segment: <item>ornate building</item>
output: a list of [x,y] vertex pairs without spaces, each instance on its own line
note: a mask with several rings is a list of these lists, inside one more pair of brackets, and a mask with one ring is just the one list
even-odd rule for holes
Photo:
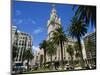
[[[48,27],[48,35],[47,40],[51,39],[49,38],[53,36],[52,33],[52,31],[54,31],[61,26],[61,19],[58,17],[57,12],[55,8],[55,5],[53,5],[53,7],[51,11],[50,18],[48,21],[47,25]],[[73,44],[75,41],[70,38],[68,38],[69,40],[69,42],[64,42],[63,49],[63,57],[64,61],[69,61],[70,59],[70,55],[68,54],[66,49],[68,44],[73,45]],[[53,54],[52,60],[55,61],[61,61],[61,49],[59,45],[57,48],[56,54],[54,56]],[[46,58],[47,56],[46,61],[49,62],[50,62],[50,58],[47,54]]]
[[60,28],[61,22],[61,21],[59,17],[58,18],[57,13],[54,7],[53,7],[51,12],[50,19],[49,19],[47,24],[48,28],[48,35],[47,39],[48,41],[51,36],[52,38],[52,33],[50,32],[55,31],[59,26]]

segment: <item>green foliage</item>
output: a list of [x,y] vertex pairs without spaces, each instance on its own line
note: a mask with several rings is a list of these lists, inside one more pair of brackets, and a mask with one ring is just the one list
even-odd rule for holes
[[51,64],[52,62],[52,57],[55,53],[56,55],[56,47],[53,42],[49,41],[48,42],[47,52],[50,57],[51,55]]
[[74,55],[74,50],[71,45],[68,45],[67,50],[67,51],[71,57]]
[[34,56],[33,55],[31,49],[27,49],[29,50],[25,50],[23,54],[23,60],[27,60],[27,68],[28,66],[27,70],[29,70],[29,61],[33,59]]
[[90,21],[93,28],[93,25],[96,29],[96,6],[84,6],[80,5],[82,6],[78,6],[76,12],[75,11],[75,16],[77,16],[79,20],[81,20],[79,19],[85,20],[85,21],[89,27],[89,25]]
[[68,40],[64,32],[62,27],[58,28],[54,31],[51,33],[53,34],[51,38],[49,39],[52,40],[54,44],[60,46],[61,48],[61,54],[62,64],[61,62],[62,66],[64,62],[63,61],[63,45],[66,40],[67,43]]
[[46,56],[48,43],[46,40],[43,40],[42,44],[41,42],[40,45],[40,49],[43,49],[44,51],[44,66],[46,62]]
[[27,49],[29,50],[25,50],[23,54],[23,59],[25,60],[29,60],[33,59],[33,55],[31,49]]
[[78,20],[77,17],[73,17],[71,21],[70,28],[69,26],[68,32],[69,30],[69,35],[73,37],[74,38],[81,37],[85,35],[86,32],[87,34],[87,27],[86,23],[82,20]]
[[79,45],[78,42],[75,42],[74,45],[74,49],[76,52],[75,57],[78,58],[81,56],[80,51]]

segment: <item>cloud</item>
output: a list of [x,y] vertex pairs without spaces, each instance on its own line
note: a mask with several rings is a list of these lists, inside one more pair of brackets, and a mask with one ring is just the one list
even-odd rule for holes
[[21,11],[20,10],[16,10],[16,15],[21,15]]
[[21,19],[17,21],[17,24],[20,24],[24,21]]
[[39,46],[34,46],[33,44],[32,49],[33,53],[34,53],[40,50]]
[[29,19],[22,19],[24,18],[20,19],[15,19],[17,18],[13,19],[14,24],[15,24],[19,25],[23,23],[25,25],[30,25],[28,24],[35,25],[36,24],[35,20]]
[[33,19],[31,22],[33,25],[36,24],[36,23]]
[[20,25],[19,24],[23,23],[23,19],[15,19],[13,20],[14,24]]
[[33,33],[34,34],[38,34],[44,31],[43,30],[42,28],[38,28],[34,30]]

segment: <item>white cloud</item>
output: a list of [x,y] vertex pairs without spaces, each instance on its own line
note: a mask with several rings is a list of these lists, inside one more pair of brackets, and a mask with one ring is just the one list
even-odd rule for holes
[[13,19],[14,24],[15,24],[19,25],[23,23],[26,24],[30,24],[31,23],[33,25],[37,24],[36,23],[34,20],[30,19],[22,19],[24,18],[20,19],[15,19],[17,18]]
[[16,10],[16,15],[21,15],[21,11],[20,10]]
[[38,34],[44,31],[43,30],[42,28],[38,28],[34,30],[33,33],[34,34]]
[[33,44],[32,49],[33,53],[34,53],[40,50],[39,46],[34,46]]
[[24,21],[21,19],[17,21],[17,24],[20,24]]
[[13,20],[14,24],[20,25],[19,24],[23,23],[23,19],[15,19]]
[[33,20],[31,21],[33,25],[37,23]]

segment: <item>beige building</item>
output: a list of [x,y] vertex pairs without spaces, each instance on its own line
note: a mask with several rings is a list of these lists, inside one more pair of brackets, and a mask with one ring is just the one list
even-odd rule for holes
[[18,49],[18,53],[15,59],[15,61],[22,61],[22,58],[24,50],[32,49],[32,38],[29,34],[18,30],[16,26],[12,26],[12,46],[15,45]]
[[[48,28],[48,35],[47,40],[51,39],[49,38],[53,36],[51,32],[56,30],[56,29],[60,27],[61,23],[61,19],[58,17],[57,12],[55,8],[56,7],[53,7],[50,15],[50,19],[49,19],[47,24]],[[63,49],[63,57],[64,61],[66,61],[70,60],[70,57],[66,50],[66,49],[68,45],[68,44],[73,45],[74,42],[75,41],[70,38],[68,38],[69,40],[69,42],[64,42]],[[59,45],[57,48],[56,54],[52,57],[53,61],[61,61],[61,49]],[[51,61],[50,60],[50,58],[47,54],[47,62]],[[53,22],[53,23],[52,24],[52,22]]]

